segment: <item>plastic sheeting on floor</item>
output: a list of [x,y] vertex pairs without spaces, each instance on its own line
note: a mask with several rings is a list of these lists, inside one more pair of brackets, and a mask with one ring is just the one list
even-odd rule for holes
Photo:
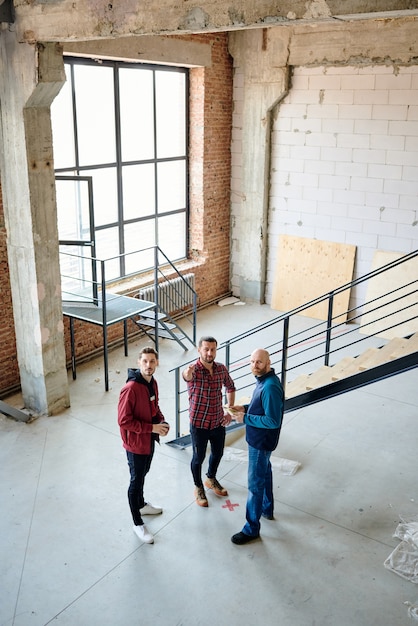
[[[272,455],[270,460],[272,467],[277,469],[281,472],[289,476],[294,475],[301,466],[300,462],[282,458],[278,457]],[[231,460],[235,461],[246,462],[248,455],[247,451],[230,447],[224,447],[224,454],[223,458],[226,460]]]
[[401,541],[384,562],[385,567],[402,577],[414,583],[418,583],[418,515],[408,519],[401,519],[393,536],[400,539]]
[[413,619],[418,620],[418,605],[410,603],[411,602],[405,602],[404,604],[409,607],[408,610],[408,616]]

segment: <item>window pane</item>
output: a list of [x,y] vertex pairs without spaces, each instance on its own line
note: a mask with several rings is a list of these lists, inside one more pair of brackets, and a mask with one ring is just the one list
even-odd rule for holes
[[185,240],[186,217],[185,213],[181,213],[173,215],[162,217],[158,219],[159,246],[168,258],[173,261],[186,257],[186,238]]
[[54,164],[54,168],[61,168],[74,167],[75,163],[75,154],[72,99],[71,88],[71,74],[69,66],[65,64],[65,68],[67,81],[51,105],[51,120],[53,136]]
[[[145,249],[155,245],[155,220],[148,220],[126,225],[124,229],[126,251],[134,254],[127,254],[125,258],[125,272],[129,274],[145,270],[154,266],[154,250]],[[141,252],[132,253],[141,250]]]
[[185,74],[176,72],[164,71],[156,71],[156,104],[157,126],[157,159],[178,156],[184,156],[186,151],[185,102]]
[[89,196],[87,181],[61,180],[56,180],[56,189],[59,239],[63,240],[90,241],[90,236]]
[[174,161],[159,163],[157,168],[158,176],[158,213],[163,213],[169,211],[181,209],[185,209],[186,199],[185,193],[186,191],[186,178],[185,161]]
[[122,161],[147,160],[154,158],[154,119],[153,96],[153,74],[152,70],[125,69],[121,68],[119,72],[120,98],[120,116],[121,138]]
[[92,266],[91,257],[89,255],[90,249],[87,251],[84,247],[74,246],[60,246],[60,253],[59,257],[60,263],[62,300],[66,300],[87,302],[91,302],[93,297]]
[[116,162],[115,137],[114,94],[113,83],[113,69],[108,67],[83,65],[75,65],[74,72],[75,89],[76,93],[77,122],[79,153],[79,161],[81,166]]
[[[120,271],[119,249],[118,228],[108,228],[96,232],[96,258],[100,261],[105,261],[104,267],[105,269],[105,280],[107,281],[120,277]],[[101,281],[101,264],[97,263],[97,272],[98,280]]]
[[123,202],[123,212],[124,220],[128,220],[155,214],[155,198],[154,175],[154,164],[143,164],[137,165],[126,166],[122,168]]
[[[186,71],[149,65],[143,66],[108,60],[101,64],[84,59],[67,59],[65,66],[68,76],[67,81],[51,108],[56,168],[69,174],[92,177],[96,249],[97,259],[113,259],[106,264],[106,279],[118,278],[124,267],[119,258],[122,249],[126,255],[125,273],[131,273],[153,265],[147,257],[135,256],[134,251],[159,243],[173,260],[185,257],[187,236],[186,232],[187,178],[187,75]],[[68,239],[72,237],[89,239],[87,194],[75,185],[65,188],[57,184],[57,197],[60,237]],[[161,219],[166,213],[176,211],[183,213],[172,216]],[[116,84],[119,90],[117,101],[115,97]],[[74,90],[71,86],[71,74],[74,81]],[[156,221],[156,213],[161,217]]]
[[95,227],[114,223],[118,221],[117,179],[116,167],[112,168],[106,168],[95,170],[89,170],[85,173],[93,177],[93,199],[94,205]]

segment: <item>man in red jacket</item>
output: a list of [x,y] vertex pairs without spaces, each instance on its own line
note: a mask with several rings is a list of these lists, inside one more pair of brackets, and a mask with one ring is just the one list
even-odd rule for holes
[[134,524],[133,529],[137,536],[145,543],[154,543],[154,537],[147,529],[142,519],[142,515],[153,515],[162,513],[162,509],[144,501],[144,485],[145,477],[150,468],[154,452],[155,441],[159,441],[159,436],[166,436],[170,428],[159,407],[158,398],[158,387],[153,375],[158,365],[158,353],[151,347],[145,347],[140,352],[138,361],[139,369],[128,369],[128,379],[120,394],[118,406],[118,420],[123,446],[126,450],[127,458],[130,471],[130,482],[128,490],[128,500]]

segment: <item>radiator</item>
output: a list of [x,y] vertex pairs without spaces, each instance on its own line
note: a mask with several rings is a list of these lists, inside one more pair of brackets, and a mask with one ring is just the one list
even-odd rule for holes
[[[193,296],[195,280],[195,275],[191,273],[183,275],[183,280],[178,277],[166,280],[158,285],[158,302],[160,307],[166,312],[170,314],[188,307],[193,304]],[[139,290],[139,298],[145,300],[154,302],[154,285],[149,285]]]

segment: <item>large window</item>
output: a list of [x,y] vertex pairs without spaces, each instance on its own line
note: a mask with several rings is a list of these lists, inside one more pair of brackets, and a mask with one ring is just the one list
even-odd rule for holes
[[187,105],[188,101],[188,74],[187,69],[75,58],[67,58],[65,64],[67,81],[52,105],[51,112],[53,133],[55,172],[61,176],[91,176],[93,181],[94,227],[96,257],[101,260],[120,255],[120,260],[112,264],[112,275],[106,277],[115,278],[150,268],[153,262],[152,256],[130,254],[147,246],[159,245],[168,258],[174,261],[185,258],[187,249],[188,213]]

